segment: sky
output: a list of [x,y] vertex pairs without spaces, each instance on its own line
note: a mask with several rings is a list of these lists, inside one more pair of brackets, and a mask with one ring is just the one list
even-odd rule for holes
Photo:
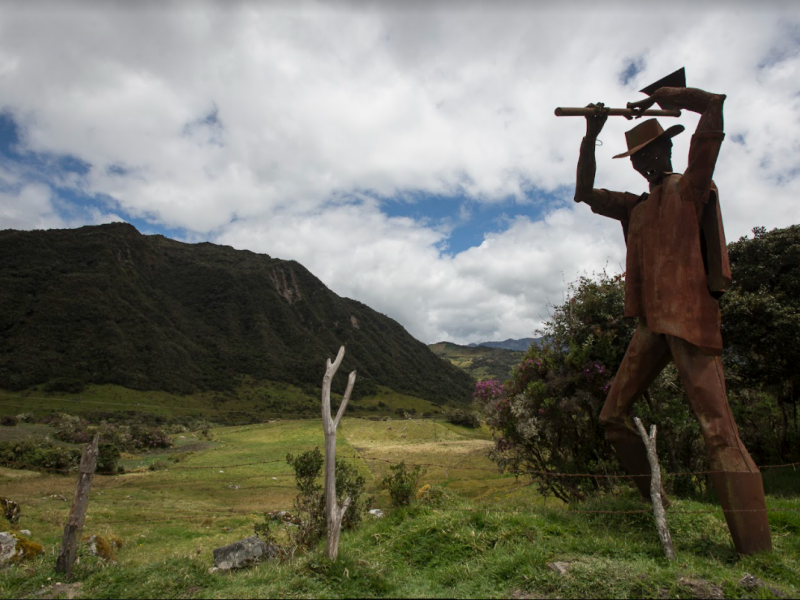
[[[127,221],[146,234],[160,234],[190,243],[208,241],[300,262],[339,295],[354,298],[395,319],[420,341],[465,343],[533,336],[578,277],[624,271],[625,245],[619,223],[592,213],[587,205],[573,203],[576,161],[585,126],[583,118],[555,118],[554,108],[601,101],[613,107],[646,97],[637,91],[684,65],[688,85],[725,94],[725,140],[715,173],[728,242],[749,234],[754,226],[785,227],[800,222],[800,4],[793,2],[581,2],[199,2],[149,3],[8,0],[0,4],[0,229],[48,229]],[[634,124],[613,117],[599,137],[596,187],[642,193],[647,185],[627,161],[610,158],[626,150],[624,132]],[[698,115],[686,111],[680,119],[662,118],[664,128],[679,121],[688,131],[674,138],[673,167],[682,172]]]

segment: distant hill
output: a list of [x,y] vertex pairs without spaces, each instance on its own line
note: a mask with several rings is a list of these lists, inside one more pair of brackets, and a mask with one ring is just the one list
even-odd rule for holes
[[504,341],[498,342],[489,341],[489,342],[472,343],[467,346],[470,347],[476,347],[480,346],[492,348],[499,348],[508,350],[512,350],[526,352],[532,343],[538,342],[539,338],[523,338],[521,339],[508,339]]
[[[75,229],[40,231],[0,230],[0,388],[17,390],[44,383],[55,389],[91,383],[113,383],[133,389],[189,393],[194,391],[232,389],[239,376],[319,386],[327,357],[333,358],[342,344],[347,352],[341,373],[358,370],[357,396],[374,394],[378,385],[439,403],[469,402],[472,386],[469,376],[438,358],[395,321],[354,300],[339,297],[299,263],[209,243],[186,244],[157,235],[143,236],[131,225],[119,223]],[[346,376],[340,376],[333,388],[343,388]]]
[[512,368],[522,361],[523,352],[483,346],[461,346],[447,341],[429,345],[429,347],[434,353],[444,359],[468,373],[477,380],[496,379],[503,381],[511,377]]

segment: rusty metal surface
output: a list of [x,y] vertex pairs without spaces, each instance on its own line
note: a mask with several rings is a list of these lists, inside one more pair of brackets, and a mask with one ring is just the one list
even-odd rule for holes
[[[640,90],[641,93],[644,93],[650,96],[659,89],[663,87],[682,88],[686,88],[686,79],[684,66],[659,80],[651,84]],[[674,108],[671,104],[662,101],[658,104],[664,109],[669,109]]]
[[[670,135],[654,120],[636,126],[628,135],[628,152],[618,155],[631,157],[632,166],[649,182],[649,192],[639,195],[594,188],[594,143],[608,115],[598,109],[587,115],[587,134],[582,143],[577,175],[575,201],[588,203],[594,212],[621,221],[627,245],[625,317],[637,317],[640,321],[616,375],[600,415],[607,436],[644,498],[648,496],[649,480],[645,447],[632,422],[632,406],[671,359],[675,363],[693,410],[698,419],[713,472],[712,480],[720,500],[735,546],[741,554],[750,554],[772,548],[761,475],[742,443],[728,403],[721,360],[722,345],[718,296],[732,281],[719,204],[719,193],[712,178],[723,137],[722,105],[726,96],[685,87],[682,69],[642,91],[653,95],[650,99],[628,104],[640,115],[660,100],[669,100],[669,106],[702,113],[691,141],[688,166],[683,175],[672,172]],[[672,127],[672,136],[681,132]]]
[[[606,108],[604,113],[609,116],[623,116],[627,118],[642,116],[680,117],[682,113],[676,109],[667,110],[649,109],[642,112],[638,112],[633,109],[627,108]],[[589,116],[595,114],[598,110],[593,107],[557,107],[554,112],[556,117]]]
[[741,554],[746,555],[772,550],[771,536],[766,508],[762,478],[760,473],[733,473],[713,473],[711,477],[717,495],[723,508],[723,512],[736,549]]

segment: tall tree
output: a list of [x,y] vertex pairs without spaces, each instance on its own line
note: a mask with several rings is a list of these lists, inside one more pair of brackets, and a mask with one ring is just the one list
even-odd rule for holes
[[800,439],[798,428],[798,392],[800,388],[800,276],[800,225],[794,225],[787,228],[768,231],[762,227],[753,228],[753,238],[745,236],[728,246],[733,276],[733,287],[721,298],[722,322],[726,368],[731,375],[733,387],[742,386],[760,389],[774,395],[778,400],[782,415],[781,454],[786,456],[793,445],[792,440]]

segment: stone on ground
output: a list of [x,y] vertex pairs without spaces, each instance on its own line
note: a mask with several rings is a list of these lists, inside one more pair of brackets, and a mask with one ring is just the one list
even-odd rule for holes
[[228,570],[245,568],[267,559],[274,558],[277,554],[277,548],[265,542],[257,536],[252,536],[236,542],[213,550],[215,567],[220,570]]

